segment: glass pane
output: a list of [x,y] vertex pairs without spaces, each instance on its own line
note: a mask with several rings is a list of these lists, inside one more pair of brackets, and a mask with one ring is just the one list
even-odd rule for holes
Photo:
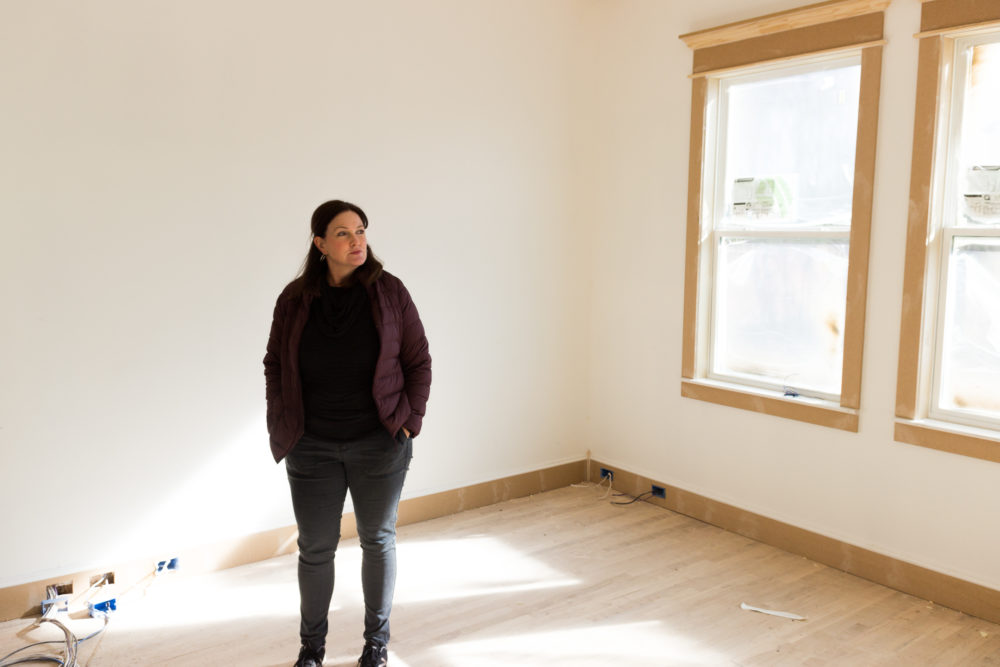
[[993,417],[1000,417],[1000,297],[1000,239],[993,237],[956,237],[952,244],[947,280],[947,296],[942,343],[940,393],[938,403],[941,408],[991,412]]
[[959,188],[959,225],[1000,223],[1000,42],[972,47],[964,99],[965,103],[961,133]]
[[725,237],[719,243],[713,372],[723,375],[750,376],[773,384],[835,395],[840,392],[848,258],[848,240],[802,239],[795,240]]
[[751,80],[724,82],[725,132],[722,173],[725,196],[720,223],[722,227],[828,225],[850,225],[860,82],[860,64],[840,61],[792,74],[775,75]]

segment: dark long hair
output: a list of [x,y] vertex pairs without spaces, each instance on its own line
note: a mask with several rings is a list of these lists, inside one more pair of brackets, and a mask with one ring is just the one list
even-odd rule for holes
[[[331,200],[322,204],[313,212],[311,220],[311,236],[308,252],[296,279],[292,284],[294,291],[300,294],[319,295],[326,283],[328,272],[326,262],[322,260],[322,255],[312,240],[316,237],[324,237],[331,221],[338,215],[351,210],[359,216],[366,230],[368,226],[368,217],[359,206],[342,200]],[[354,271],[352,278],[359,281],[366,286],[373,284],[383,273],[383,264],[374,254],[370,245],[368,245],[366,261]]]

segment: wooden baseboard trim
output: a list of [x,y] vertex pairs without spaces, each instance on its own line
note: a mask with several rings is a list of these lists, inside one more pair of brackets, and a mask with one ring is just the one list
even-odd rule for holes
[[[587,460],[576,461],[460,488],[401,501],[399,508],[398,525],[410,524],[567,486],[585,479],[587,474]],[[296,552],[297,528],[293,525],[168,554],[179,559],[181,572],[202,573],[225,569]],[[119,590],[126,590],[150,575],[158,555],[105,568],[72,573],[0,589],[0,621],[39,615],[41,602],[46,596],[46,586],[58,584],[72,584],[74,594],[80,594],[88,589],[91,577],[108,572],[115,573],[115,583]],[[343,516],[341,531],[343,539],[357,536],[353,512]]]
[[405,500],[400,504],[397,524],[404,525],[419,522],[538,493],[565,487],[585,479],[587,472],[587,459],[576,461],[461,488]]
[[1000,623],[1000,591],[980,585],[837,540],[675,487],[651,479],[593,459],[590,468],[590,481],[599,482],[601,467],[613,471],[613,487],[617,490],[635,496],[648,492],[653,484],[665,488],[665,499],[650,497],[647,501],[671,510],[860,577],[885,586],[994,623]]

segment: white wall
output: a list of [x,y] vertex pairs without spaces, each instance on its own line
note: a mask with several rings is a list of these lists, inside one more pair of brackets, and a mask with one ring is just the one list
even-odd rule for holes
[[435,372],[431,401],[405,494],[413,497],[583,457],[575,420],[585,395],[585,299],[574,290],[585,247],[574,193],[580,189],[573,152],[578,14],[572,0],[331,2],[326,0],[264,1],[43,0],[0,3],[0,222],[0,288],[4,305],[0,395],[1,507],[0,587],[293,524],[283,469],[270,459],[264,424],[262,359],[275,296],[296,271],[309,243],[307,222],[314,205],[334,196],[354,200],[369,212],[371,246],[410,287],[428,330]]
[[305,254],[310,210],[327,197],[353,198],[370,213],[372,246],[409,285],[427,325],[436,380],[405,495],[412,497],[579,458],[590,447],[597,458],[764,515],[1000,589],[1000,536],[990,528],[1000,497],[1000,465],[892,442],[892,422],[916,61],[917,0],[894,0],[887,17],[860,433],[853,434],[681,398],[679,384],[691,54],[676,35],[799,5],[798,0],[597,0],[255,1],[20,0],[0,4],[0,226],[0,289],[4,310],[0,372],[0,507],[0,587],[291,524],[283,468],[271,462],[264,432],[262,358],[273,299]]
[[596,235],[590,263],[602,267],[627,242],[630,254],[597,280],[592,301],[592,374],[588,432],[594,435],[594,457],[680,487],[829,536],[995,588],[1000,588],[1000,533],[992,529],[1000,499],[1000,465],[894,442],[892,432],[915,89],[919,1],[895,0],[887,11],[871,255],[871,268],[859,433],[853,434],[680,397],[681,327],[690,98],[691,53],[677,35],[804,4],[795,1],[743,2],[708,0],[692,3],[629,0],[609,4],[604,25],[603,124],[608,128],[597,178],[602,196],[596,225],[606,220],[608,235]]

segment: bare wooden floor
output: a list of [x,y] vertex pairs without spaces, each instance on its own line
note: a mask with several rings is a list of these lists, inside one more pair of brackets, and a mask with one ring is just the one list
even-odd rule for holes
[[[594,488],[571,487],[405,527],[399,530],[399,572],[389,665],[397,667],[469,667],[514,665],[635,666],[706,665],[1000,665],[1000,626],[902,594],[646,503],[614,506]],[[294,555],[204,576],[172,575],[155,580],[144,592],[124,596],[106,634],[81,646],[80,664],[87,667],[142,665],[198,666],[232,664],[267,667],[291,665],[297,652],[297,593]],[[326,667],[354,665],[361,647],[362,607],[359,582],[360,552],[355,539],[340,548]],[[44,628],[25,632],[31,621],[0,623],[0,657],[32,640],[54,638]],[[740,603],[799,614],[808,620],[796,621],[743,610]],[[84,635],[94,621],[78,620],[75,632]]]

